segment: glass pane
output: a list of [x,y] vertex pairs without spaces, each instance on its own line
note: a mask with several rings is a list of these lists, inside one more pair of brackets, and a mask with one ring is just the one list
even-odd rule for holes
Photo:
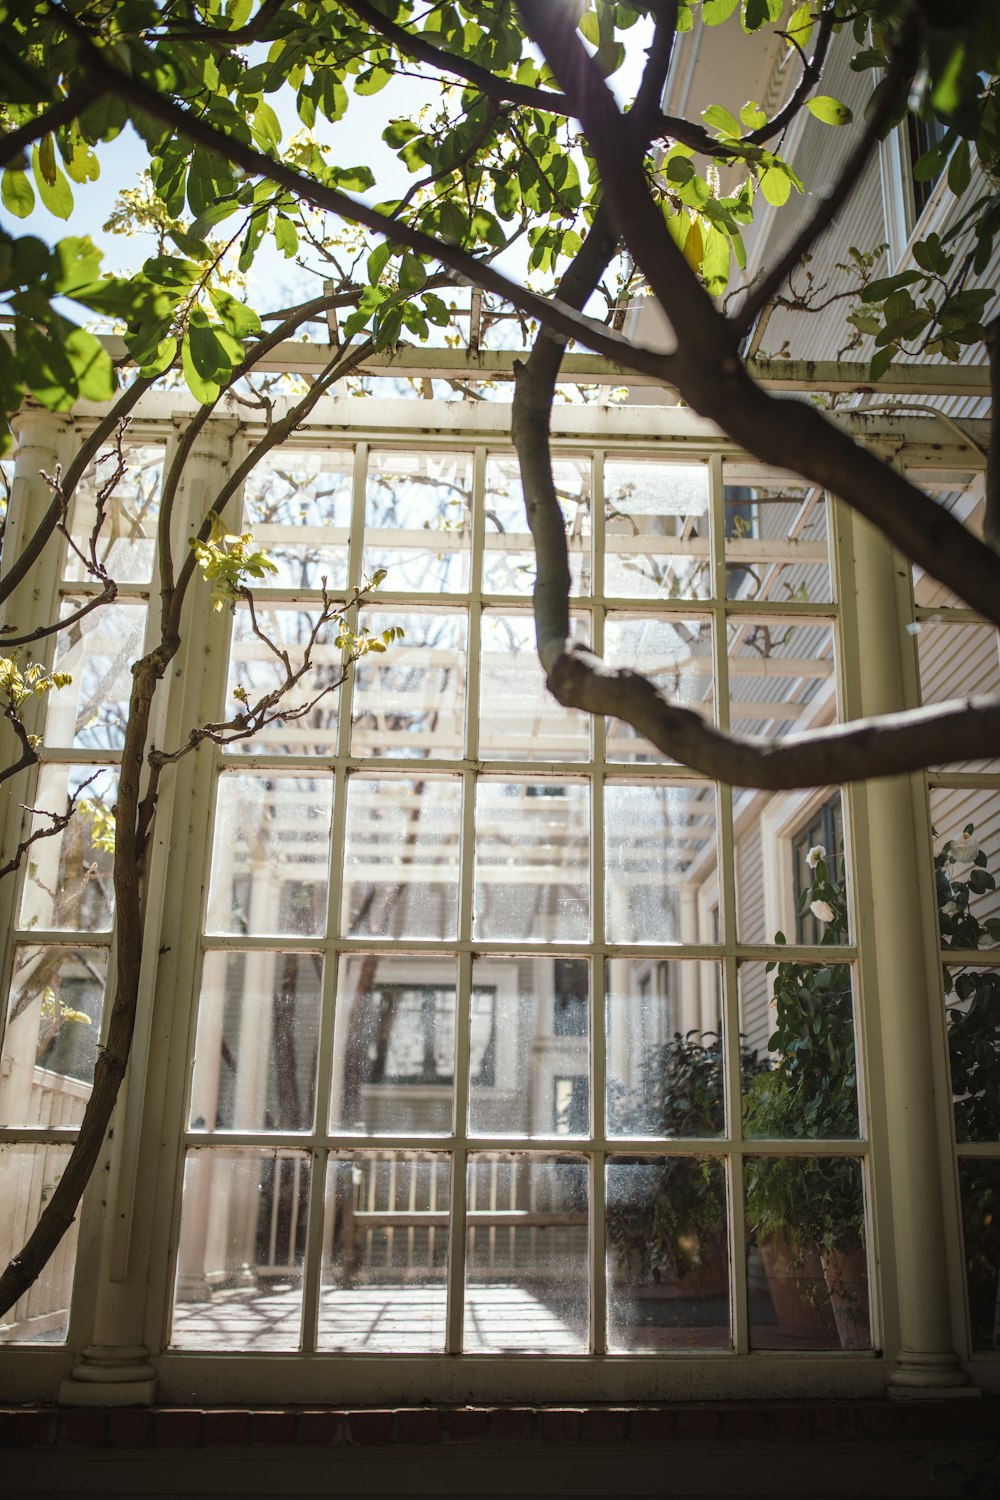
[[[125,472],[116,481],[117,456],[112,448],[100,456],[84,475],[73,496],[70,534],[74,544],[89,562],[91,555],[91,539],[98,517],[99,503],[104,513],[95,546],[97,560],[117,583],[144,582],[152,576],[165,450],[160,446],[124,447]],[[65,578],[77,582],[92,576],[77,550],[68,548]]]
[[782,942],[826,946],[846,943],[851,932],[843,798],[838,789],[821,789],[803,812],[801,800],[790,801],[787,794],[741,793],[736,796],[734,806],[736,826],[735,863],[738,938],[741,942],[755,944]]
[[52,828],[56,819],[64,814],[70,797],[76,797],[75,812],[63,830],[38,838],[28,851],[21,900],[21,927],[91,932],[110,929],[114,902],[112,875],[115,827],[114,807],[117,795],[117,768],[48,763],[40,769],[31,822],[31,833]]
[[[512,1136],[587,1136],[590,1116],[589,1079],[589,965],[586,959],[531,956],[503,957],[493,956],[477,958],[473,968],[473,1068],[470,1083],[469,1123],[472,1134]],[[492,998],[493,1025],[484,1051],[486,996]],[[477,996],[479,1041],[477,1048]]]
[[471,1154],[467,1170],[467,1230],[464,1341],[465,1351],[560,1354],[585,1353],[588,1347],[589,1265],[588,1211],[589,1195],[587,1162],[574,1158],[544,1158],[502,1153]]
[[[146,616],[145,605],[115,603],[97,608],[71,628],[63,631],[57,637],[54,670],[72,675],[72,683],[46,695],[45,743],[49,745],[102,750],[122,748],[133,680],[130,667],[142,655]],[[64,618],[75,612],[84,600],[64,599],[60,617]]]
[[[68,1145],[1,1144],[0,1149],[0,1203],[4,1204],[0,1220],[0,1258],[5,1266],[20,1253],[63,1174],[71,1151]],[[48,1346],[66,1341],[79,1231],[79,1218],[75,1219],[34,1283],[5,1314],[0,1344],[39,1342]]]
[[959,1161],[959,1175],[962,1203],[964,1254],[973,1350],[1000,1351],[1000,1160],[973,1158]]
[[352,776],[348,784],[346,847],[344,859],[344,931],[352,936],[365,935],[424,938],[456,936],[457,924],[462,785],[459,779],[382,776],[370,779]]
[[[722,1046],[718,1030],[721,1004],[721,968],[717,963],[613,959],[607,964],[608,980],[605,1011],[607,1034],[607,1114],[609,1135],[709,1137],[722,1133],[725,1114],[725,1089]],[[701,1017],[712,1018],[713,1030],[701,1030]]]
[[1000,1093],[996,1084],[1000,1075],[1000,969],[948,967],[943,971],[953,1098],[957,1139],[962,1142],[1000,1140]]
[[370,578],[378,568],[388,570],[384,588],[393,591],[462,592],[468,587],[471,526],[471,490],[472,466],[470,454],[412,453],[373,453],[369,454],[363,571]]
[[207,925],[209,933],[315,936],[324,932],[326,924],[328,871],[333,784],[331,778],[223,772],[218,787]]
[[1000,789],[932,787],[930,791],[931,818],[935,834],[936,891],[943,948],[971,950],[996,947],[1000,941],[1000,902],[995,881],[1000,868]]
[[768,1052],[744,1072],[744,1130],[750,1138],[855,1138],[859,1132],[856,1055],[851,966],[844,964],[819,965],[785,961],[778,963],[770,976],[762,964],[744,963],[740,969],[740,1030],[747,1037],[756,1038],[764,1028],[755,1012],[765,1005]]
[[745,1165],[747,1223],[751,1236],[748,1247],[750,1341],[753,1348],[780,1349],[860,1349],[871,1348],[867,1262],[860,1162],[847,1158],[791,1157],[749,1158]]
[[92,1089],[93,1073],[99,1047],[108,958],[105,948],[23,947],[16,948],[3,1048],[3,1066],[0,1072],[0,1117],[6,1125],[78,1127]]
[[[945,702],[972,695],[995,695],[1000,692],[1000,634],[991,626],[925,619],[915,627],[918,653],[922,702],[926,704]],[[1000,771],[1000,756],[989,759],[959,760],[949,763],[949,768],[964,771]]]
[[681,1348],[731,1348],[726,1191],[724,1164],[708,1158],[678,1157],[647,1160],[609,1160],[606,1173],[607,1213],[608,1344],[612,1352],[650,1352]]
[[698,941],[694,906],[690,900],[707,874],[714,873],[716,858],[716,800],[714,787],[694,782],[667,784],[659,780],[632,785],[608,782],[605,788],[606,927],[608,940],[617,943],[673,943]]
[[284,446],[263,458],[246,480],[244,488],[244,523],[279,568],[263,582],[294,588],[319,588],[325,577],[328,588],[339,589],[346,585],[352,496],[353,452],[333,449],[317,452],[303,452]]
[[488,779],[477,784],[475,884],[473,928],[475,937],[488,940],[585,941],[590,935],[589,867],[590,863],[590,796],[587,784],[552,780],[527,782]]
[[762,469],[744,460],[727,460],[724,466],[727,597],[737,599],[769,599],[776,601],[829,602],[833,598],[828,546],[827,501],[822,490],[804,483],[800,476]]
[[326,1180],[326,1215],[317,1347],[328,1351],[405,1353],[438,1352],[444,1349],[446,1320],[447,1252],[451,1173],[450,1157],[442,1153],[390,1152],[332,1152]]
[[189,1119],[192,1130],[306,1130],[312,1125],[323,963],[321,954],[252,951],[245,953],[210,952],[205,955],[199,1008],[195,1063]]
[[300,672],[307,649],[312,665],[297,684],[283,693],[278,704],[264,709],[268,722],[247,738],[234,740],[229,748],[239,753],[335,755],[341,683],[344,675],[343,650],[334,643],[340,628],[336,621],[319,628],[320,611],[272,607],[258,600],[255,605],[256,631],[248,608],[238,604],[234,614],[225,715],[230,718],[253,709],[268,695],[280,691],[290,676],[277,653],[287,653],[292,675]]
[[300,1346],[302,1275],[307,1229],[310,1171],[308,1153],[256,1148],[199,1148],[186,1153],[171,1344],[182,1349],[231,1350],[248,1353],[264,1350],[294,1350]]
[[[486,610],[482,618],[482,651],[480,697],[480,753],[484,759],[581,760],[590,757],[590,716],[576,710],[563,709],[546,689],[544,673],[537,654],[535,625],[531,614],[502,615]],[[585,644],[589,643],[589,622],[574,621],[574,637]]]
[[360,659],[354,670],[352,753],[357,756],[402,756],[461,759],[465,741],[465,709],[467,626],[466,614],[390,610],[382,612],[362,610],[360,621],[375,635],[393,625],[403,629],[404,637],[394,642],[384,654],[369,654]]
[[[707,719],[712,720],[714,699],[711,625],[707,620],[648,618],[610,613],[605,622],[605,661],[613,668],[629,668],[647,677],[675,703],[702,713]],[[611,761],[662,761],[670,759],[631,726],[621,721],[609,719],[607,723],[607,758]]]
[[653,598],[665,601],[685,597],[706,597],[712,592],[709,558],[709,492],[707,463],[683,464],[641,459],[626,461],[608,460],[604,472],[605,504],[605,595],[610,596]]
[[771,739],[816,727],[837,716],[833,627],[818,622],[795,626],[787,620],[757,621],[742,619],[730,621],[727,633],[729,665],[730,720],[733,732]]
[[[331,1129],[354,1133],[409,1135],[443,1134],[452,1130],[457,963],[454,957],[354,954],[340,958],[334,1045],[334,1068]],[[473,1071],[487,1067],[492,1035],[492,996],[474,1000]]]
[[[487,463],[485,507],[486,522],[483,591],[487,593],[530,595],[536,576],[535,554],[526,519],[518,461],[511,457],[490,457]],[[591,463],[589,458],[556,458],[552,464],[553,477],[564,518],[571,577],[571,593],[577,595],[591,593]]]

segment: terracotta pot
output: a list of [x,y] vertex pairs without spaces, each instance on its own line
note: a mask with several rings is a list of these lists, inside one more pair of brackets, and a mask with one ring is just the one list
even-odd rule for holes
[[777,1234],[760,1243],[759,1248],[780,1333],[787,1342],[803,1348],[835,1348],[839,1346],[839,1336],[822,1262],[817,1249],[801,1247],[788,1242],[783,1235]]
[[863,1247],[859,1246],[848,1252],[825,1250],[821,1252],[822,1265],[841,1346],[845,1349],[868,1349],[871,1345],[868,1288],[867,1256]]

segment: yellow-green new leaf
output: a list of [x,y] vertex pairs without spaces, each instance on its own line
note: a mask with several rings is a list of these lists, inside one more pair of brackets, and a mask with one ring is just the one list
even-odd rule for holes
[[43,204],[53,216],[64,220],[69,218],[73,208],[73,197],[68,180],[56,162],[52,161],[53,181],[49,181],[42,164],[38,147],[33,147],[32,161],[36,185]]
[[807,101],[807,107],[814,116],[824,123],[836,126],[842,126],[850,124],[853,119],[853,113],[846,105],[831,96],[819,95]]

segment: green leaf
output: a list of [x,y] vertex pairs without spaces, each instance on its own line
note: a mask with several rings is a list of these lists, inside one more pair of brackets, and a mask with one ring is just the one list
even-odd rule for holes
[[895,351],[891,345],[880,349],[874,354],[869,367],[869,379],[873,382],[877,381],[889,368],[894,357]]
[[817,95],[807,101],[807,108],[814,117],[827,124],[837,126],[843,126],[849,124],[853,121],[853,113],[846,105],[829,95]]
[[111,359],[95,336],[83,328],[76,328],[64,341],[64,348],[75,373],[80,397],[86,400],[101,402],[111,400],[116,388],[115,375]]
[[701,18],[704,25],[711,27],[719,25],[728,20],[739,4],[739,0],[704,0],[701,12]]
[[796,44],[801,48],[805,48],[809,42],[813,25],[813,7],[812,0],[806,0],[793,11],[786,29],[788,47]]
[[910,270],[896,274],[891,277],[878,279],[871,282],[863,288],[860,294],[862,301],[868,303],[882,301],[900,288],[910,285],[923,279],[920,271],[914,270]]
[[275,218],[274,231],[275,246],[288,258],[294,257],[298,248],[298,236],[295,226],[289,218],[279,213]]
[[73,208],[73,197],[69,182],[53,158],[51,163],[53,178],[51,182],[46,177],[38,147],[34,147],[32,153],[32,162],[36,185],[42,202],[48,211],[56,217],[67,220]]
[[158,341],[148,358],[140,363],[140,374],[145,378],[153,378],[165,372],[171,365],[176,357],[178,345],[176,337],[171,336]]
[[376,65],[358,75],[354,87],[355,93],[361,96],[369,96],[378,93],[389,83],[393,76],[392,70]]
[[740,109],[740,118],[743,124],[750,130],[756,130],[766,124],[767,116],[756,101],[749,101]]
[[280,122],[274,109],[265,101],[261,100],[253,114],[252,121],[253,134],[265,150],[269,148],[275,150],[280,146],[282,135]]
[[402,291],[413,292],[421,290],[427,282],[427,273],[422,263],[416,255],[406,252],[402,257],[399,274],[399,286]]
[[713,296],[719,295],[725,288],[729,280],[730,262],[730,246],[727,237],[712,225],[706,225],[704,231],[704,250],[701,269],[707,292]]
[[224,328],[234,338],[238,340],[258,335],[261,331],[261,322],[257,313],[224,290],[209,288],[209,297],[219,316]]
[[950,159],[948,169],[948,184],[953,194],[959,198],[968,189],[971,179],[971,165],[969,145],[968,140],[962,139],[955,148]]
[[738,138],[741,134],[740,123],[731,112],[722,106],[715,104],[702,112],[702,118],[707,126],[721,131],[726,135]]
[[5,207],[17,218],[27,218],[35,207],[35,193],[24,170],[4,169],[0,183],[0,196]]
[[193,357],[190,335],[184,337],[182,345],[182,370],[189,389],[196,400],[203,404],[211,404],[218,399],[221,389],[217,382],[204,378],[199,371]]
[[759,179],[760,188],[766,201],[776,207],[783,206],[788,200],[791,190],[791,180],[787,174],[782,168],[775,166],[769,166],[764,170]]

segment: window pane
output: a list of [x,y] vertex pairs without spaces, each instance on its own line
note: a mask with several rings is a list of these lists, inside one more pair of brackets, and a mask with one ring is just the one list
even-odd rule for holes
[[1000,869],[1000,788],[983,789],[936,787],[930,789],[931,820],[935,834],[938,913],[943,947],[970,950],[996,947],[1000,941],[1000,900],[995,883]]
[[456,936],[457,922],[462,785],[459,779],[382,776],[370,779],[353,776],[348,785],[343,919],[345,932],[352,936],[364,935],[424,938]]
[[962,1205],[964,1252],[973,1350],[1000,1351],[1000,1160],[974,1158],[960,1161],[959,1171]]
[[467,622],[465,614],[390,610],[361,612],[361,623],[376,635],[390,626],[400,627],[405,634],[383,654],[367,654],[354,667],[352,754],[359,756],[407,756],[426,758],[461,758],[465,741],[465,713]]
[[[473,969],[473,1067],[470,1082],[469,1124],[472,1134],[528,1137],[557,1135],[586,1136],[589,1130],[589,964],[585,959],[531,956],[513,957],[490,956],[476,959]],[[477,997],[494,996],[495,1019],[487,1052],[477,1067]],[[480,1036],[486,1031],[479,1018]]]
[[582,783],[553,781],[522,782],[488,779],[477,785],[474,936],[486,940],[585,941],[590,932],[589,872],[590,856],[590,787]]
[[467,1229],[464,1346],[468,1352],[571,1354],[586,1352],[588,1346],[589,1260],[588,1219],[589,1194],[587,1162],[574,1158],[543,1158],[501,1153],[472,1153],[467,1168]]
[[949,966],[943,971],[953,1098],[957,1139],[961,1142],[1000,1140],[1000,1094],[996,1085],[1000,1072],[1000,969]]
[[189,1126],[194,1130],[306,1130],[312,1125],[323,962],[321,955],[307,952],[281,953],[256,951],[247,953],[208,952],[204,959]]
[[747,1223],[751,1233],[748,1251],[751,1347],[770,1349],[863,1349],[871,1347],[865,1232],[860,1162],[846,1158],[795,1157],[749,1158],[745,1165]]
[[716,1015],[720,992],[720,966],[714,963],[612,959],[607,963],[608,983],[606,1000],[607,1056],[606,1061],[608,1134],[635,1135],[650,1137],[709,1137],[721,1134],[725,1122],[725,1085],[721,1037],[716,1030],[701,1030],[700,1019]]
[[209,933],[315,936],[325,931],[332,794],[333,784],[330,778],[242,773],[222,773],[218,789],[207,927]]
[[[844,964],[819,965],[784,961],[768,976],[764,964],[744,963],[740,969],[740,1033],[753,1039],[768,1029],[767,1055],[761,1050],[758,1064],[744,1072],[744,1129],[749,1138],[855,1138],[859,1132],[856,1055],[851,966]],[[756,1013],[766,1007],[764,1027]]]
[[727,597],[738,599],[770,599],[776,601],[829,602],[833,597],[828,548],[827,502],[823,490],[803,483],[799,476],[762,469],[746,461],[729,460],[724,464]]
[[[487,462],[485,503],[486,521],[483,590],[487,593],[529,595],[534,585],[536,570],[534,551],[527,524],[518,461],[511,457],[491,457]],[[591,464],[589,458],[555,458],[552,464],[553,477],[563,514],[569,555],[572,595],[589,594],[591,590]]]
[[[4,1204],[0,1220],[0,1258],[5,1266],[21,1251],[65,1170],[70,1153],[69,1145],[0,1144],[0,1203]],[[40,1342],[48,1346],[66,1341],[79,1231],[78,1217],[72,1224],[30,1288],[4,1316],[4,1326],[0,1344]]]
[[[484,759],[581,760],[590,757],[590,715],[561,707],[545,686],[545,676],[537,654],[534,619],[528,614],[502,615],[486,610],[482,618],[482,648],[480,699],[480,753]],[[585,643],[590,639],[588,622],[574,621],[574,636]]]
[[835,946],[851,940],[852,927],[848,889],[851,874],[844,844],[845,816],[841,792],[826,787],[804,806],[801,800],[790,801],[787,794],[737,792],[734,797],[735,845],[735,874],[738,940],[750,944],[773,944],[776,940]]
[[63,831],[39,838],[31,847],[26,862],[21,901],[21,923],[22,927],[92,932],[110,929],[114,902],[112,875],[115,827],[114,807],[117,795],[117,768],[63,764],[47,764],[41,768],[34,798],[31,832],[51,829],[54,818],[65,813],[69,798],[76,795],[75,812]]
[[[95,548],[97,560],[117,583],[149,581],[153,566],[165,450],[159,446],[128,447],[123,448],[126,470],[103,499],[103,520]],[[96,523],[99,494],[111,484],[117,469],[117,456],[110,449],[95,460],[78,485],[72,501],[71,537],[76,546],[89,560],[91,536]],[[79,553],[71,547],[67,553],[65,578],[78,582],[91,576]]]
[[[57,636],[54,670],[72,675],[72,683],[46,695],[45,744],[101,750],[116,749],[122,747],[132,685],[131,665],[142,655],[146,615],[145,604],[108,604],[93,611],[73,627]],[[84,600],[64,599],[61,614],[63,618],[73,613]]]
[[369,454],[363,571],[370,577],[379,569],[387,569],[385,589],[432,592],[460,592],[468,588],[471,523],[471,456],[462,454],[412,453],[375,453]]
[[[916,628],[922,702],[926,704],[948,702],[959,696],[994,695],[1000,692],[1000,634],[990,626],[947,621],[923,620]],[[949,769],[965,771],[1000,771],[1000,757],[988,759],[949,762]]]
[[716,862],[716,800],[713,786],[691,782],[668,784],[652,781],[634,785],[608,782],[605,788],[606,898],[607,940],[618,943],[673,943],[698,941],[694,908],[685,896],[694,894],[705,872],[713,870]]
[[300,1344],[303,1263],[307,1228],[310,1165],[307,1153],[253,1148],[199,1148],[186,1153],[171,1344],[182,1349],[231,1350],[248,1353],[264,1350],[295,1350]]
[[[454,957],[354,954],[340,958],[334,1045],[334,1070],[331,1127],[335,1131],[404,1135],[443,1134],[452,1130],[457,964]],[[492,1040],[491,995],[474,996],[473,1073],[489,1064],[487,1056]]]
[[327,1171],[326,1198],[327,1208],[317,1346],[325,1350],[368,1353],[441,1352],[445,1343],[447,1252],[451,1172],[450,1158],[443,1153],[389,1152],[332,1152]]
[[302,452],[285,446],[265,456],[246,480],[244,490],[244,524],[253,531],[256,544],[265,549],[279,570],[262,582],[296,588],[319,588],[324,577],[331,590],[346,586],[351,512],[353,452],[333,449],[320,452]]
[[728,624],[730,715],[732,730],[741,734],[774,739],[823,725],[837,718],[837,710],[833,628],[818,621],[796,626],[786,619],[767,622],[741,618]]
[[605,595],[650,598],[664,601],[687,597],[706,597],[712,592],[709,559],[709,493],[707,464],[681,464],[639,459],[626,462],[611,460],[605,464]]
[[[344,673],[343,650],[334,643],[340,627],[335,621],[316,631],[320,612],[272,607],[260,601],[255,604],[256,631],[248,608],[238,604],[234,613],[225,717],[233,717],[257,705],[264,697],[281,689],[289,676],[277,653],[286,652],[293,675],[301,669],[307,648],[313,665],[295,686],[283,693],[278,703],[266,712],[270,722],[249,737],[235,740],[229,748],[238,753],[335,755],[341,683]],[[235,696],[236,689],[247,696],[244,701]]]
[[650,1352],[681,1348],[731,1348],[725,1169],[722,1162],[706,1158],[677,1157],[648,1160],[609,1160],[606,1178],[607,1202],[608,1344],[611,1352]]
[[105,948],[23,947],[16,948],[3,1048],[3,1068],[0,1072],[0,1117],[6,1125],[55,1126],[78,1126],[91,1093],[94,1067],[99,1049],[108,956]]
[[[612,612],[605,621],[605,661],[613,668],[629,668],[649,678],[672,702],[699,712],[711,722],[713,715],[713,672],[711,626],[708,620],[639,617]],[[607,719],[607,757],[609,761],[662,761],[670,758],[623,721]]]

